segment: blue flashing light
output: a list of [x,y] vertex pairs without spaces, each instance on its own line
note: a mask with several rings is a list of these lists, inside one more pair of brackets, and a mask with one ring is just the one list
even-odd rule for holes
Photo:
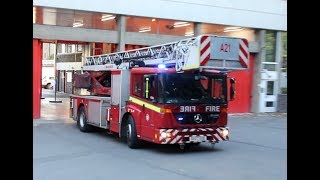
[[163,69],[166,68],[165,64],[159,64],[158,67],[159,69]]
[[184,119],[181,117],[179,117],[178,120],[181,121]]

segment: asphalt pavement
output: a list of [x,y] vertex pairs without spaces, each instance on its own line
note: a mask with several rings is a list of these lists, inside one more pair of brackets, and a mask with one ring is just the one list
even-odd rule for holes
[[146,144],[140,149],[129,149],[126,144],[113,135],[107,134],[104,130],[88,133],[83,133],[76,127],[76,122],[69,118],[69,100],[68,95],[61,93],[58,99],[63,103],[50,103],[53,91],[47,90],[43,95],[41,111],[41,118],[33,121],[33,172],[34,180],[68,180],[72,179],[83,180],[123,179],[146,180],[162,180],[166,179],[185,180],[191,179],[206,180],[283,180],[287,179],[287,114],[272,113],[250,114],[229,114],[230,141],[220,142],[213,149],[210,144],[203,143],[198,146],[185,151],[180,150],[177,146]]

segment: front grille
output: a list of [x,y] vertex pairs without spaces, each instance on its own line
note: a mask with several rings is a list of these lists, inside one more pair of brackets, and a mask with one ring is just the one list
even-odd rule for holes
[[[180,124],[207,124],[216,123],[218,119],[219,115],[219,113],[174,113],[175,118],[178,123]],[[199,123],[198,123],[195,121],[195,117],[196,115],[200,115],[202,119],[203,120]]]

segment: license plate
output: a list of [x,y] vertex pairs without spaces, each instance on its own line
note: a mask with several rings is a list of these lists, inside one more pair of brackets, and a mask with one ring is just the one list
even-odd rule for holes
[[190,139],[190,141],[199,142],[206,141],[207,140],[206,136],[191,136]]

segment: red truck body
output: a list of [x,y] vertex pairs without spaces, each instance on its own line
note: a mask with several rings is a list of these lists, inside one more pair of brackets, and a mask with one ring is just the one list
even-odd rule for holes
[[[208,47],[203,47],[203,43],[211,38],[221,44],[220,51],[233,53],[242,51],[241,44],[248,45],[247,41],[242,39],[235,39],[238,44],[233,42],[230,38],[218,39],[207,36],[201,36],[193,39],[193,44],[185,43],[185,47],[192,47],[187,57],[193,59],[197,57],[197,61],[193,62],[182,59],[182,64],[178,67],[181,59],[169,60],[161,66],[155,61],[160,59],[161,49],[165,49],[169,44],[153,48],[127,52],[129,57],[125,62],[127,53],[94,57],[99,60],[108,59],[114,64],[92,64],[98,61],[89,61],[85,64],[89,67],[84,71],[90,75],[91,80],[86,88],[90,94],[86,95],[70,95],[70,112],[72,118],[77,121],[81,131],[90,131],[91,126],[96,126],[118,134],[126,139],[130,148],[138,148],[142,140],[158,144],[179,144],[181,148],[186,145],[204,142],[215,143],[221,141],[229,140],[228,117],[228,101],[233,98],[235,93],[234,80],[227,76],[227,71],[233,68],[212,65],[210,54],[220,50],[212,50],[216,46],[211,42],[209,49],[209,59],[204,54]],[[250,55],[246,52],[228,56],[222,54],[227,60],[236,61],[231,56],[238,58],[237,65],[244,69],[248,68],[245,58]],[[224,47],[232,48],[236,44],[238,49],[225,49]],[[152,59],[155,52],[159,53],[157,57]],[[128,68],[120,67],[126,63]],[[184,43],[180,41],[174,47]],[[130,55],[130,52],[134,53],[137,57]],[[82,88],[75,83],[75,87]],[[230,63],[226,61],[224,65]]]

